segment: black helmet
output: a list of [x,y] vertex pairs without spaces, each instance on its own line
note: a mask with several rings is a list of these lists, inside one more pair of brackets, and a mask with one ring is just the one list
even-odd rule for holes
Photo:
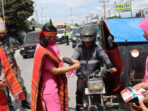
[[95,25],[84,25],[81,29],[80,33],[80,37],[82,41],[94,41],[96,39],[97,33],[97,26]]

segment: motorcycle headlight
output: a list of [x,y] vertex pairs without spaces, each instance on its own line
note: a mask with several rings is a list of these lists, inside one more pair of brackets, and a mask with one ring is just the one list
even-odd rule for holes
[[102,79],[98,80],[89,80],[88,83],[88,89],[94,91],[101,90],[103,87],[104,83]]

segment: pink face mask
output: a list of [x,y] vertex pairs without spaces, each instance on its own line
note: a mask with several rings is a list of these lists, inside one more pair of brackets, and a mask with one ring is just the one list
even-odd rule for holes
[[[60,56],[59,48],[58,47],[55,41],[51,41],[53,42],[48,45],[48,49],[55,53],[55,55]],[[51,44],[53,45],[50,45]]]
[[49,46],[56,44],[56,40],[55,39],[51,39],[50,41],[49,39],[48,45],[51,45]]

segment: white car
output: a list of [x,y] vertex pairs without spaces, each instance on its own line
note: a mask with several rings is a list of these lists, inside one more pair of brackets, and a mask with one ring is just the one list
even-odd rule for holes
[[59,42],[63,42],[65,39],[65,29],[61,28],[63,29],[57,29],[58,34],[57,32],[57,34],[56,41]]

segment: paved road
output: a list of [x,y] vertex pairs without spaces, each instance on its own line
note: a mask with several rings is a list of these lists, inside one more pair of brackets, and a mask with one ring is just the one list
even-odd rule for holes
[[[15,56],[18,64],[22,72],[22,76],[24,80],[26,88],[27,88],[28,94],[28,101],[30,100],[31,86],[32,75],[33,63],[33,58],[22,59],[24,58],[19,54],[19,50],[17,50]],[[68,87],[69,103],[70,111],[75,111],[75,95],[76,85],[76,81],[77,77],[73,76],[75,77],[72,77],[68,78]],[[71,57],[71,56],[73,52],[73,50],[70,43],[70,46],[67,46],[64,44],[60,45],[59,44],[59,48],[62,56]],[[21,108],[20,103],[13,102],[13,104],[15,107],[16,111],[25,111]],[[128,111],[125,105],[122,105],[123,108],[127,110],[119,110],[122,111]],[[29,110],[24,110],[27,111],[31,111]]]

